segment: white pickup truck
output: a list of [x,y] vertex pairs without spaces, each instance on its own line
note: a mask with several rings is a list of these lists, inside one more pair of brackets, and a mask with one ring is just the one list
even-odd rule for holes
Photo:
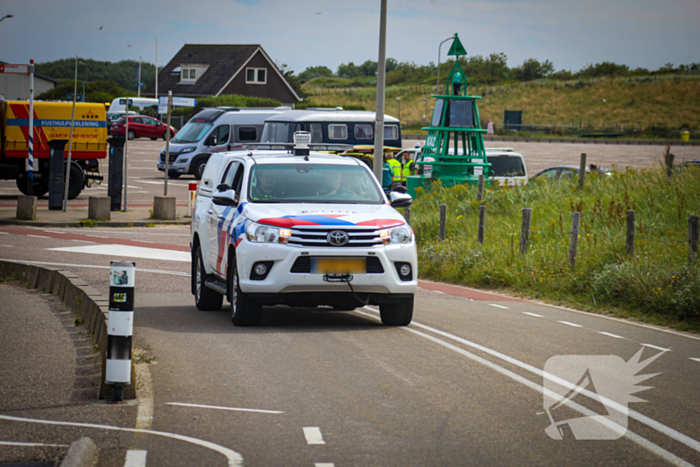
[[417,285],[417,254],[414,232],[395,208],[409,206],[412,197],[403,193],[391,192],[388,199],[373,174],[363,162],[353,158],[314,152],[313,145],[300,142],[303,138],[310,140],[309,133],[301,133],[295,142],[282,150],[249,150],[212,154],[203,174],[193,212],[191,233],[192,271],[192,291],[198,308],[204,310],[221,309],[224,296],[231,304],[233,325],[256,325],[260,323],[262,306],[283,304],[295,307],[329,306],[337,310],[351,310],[367,304],[378,305],[383,324],[405,326],[411,322]]

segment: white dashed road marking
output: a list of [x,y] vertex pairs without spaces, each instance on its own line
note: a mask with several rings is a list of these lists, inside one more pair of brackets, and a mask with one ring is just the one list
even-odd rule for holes
[[496,304],[488,304],[491,306],[503,309],[510,309],[509,307],[503,306]]
[[691,360],[696,362],[700,362],[700,358],[688,358]]
[[651,344],[641,343],[640,345],[647,347],[653,348],[664,352],[668,352],[672,350],[670,349],[669,349],[657,346]]
[[620,339],[624,339],[624,337],[610,333],[601,331],[598,331],[599,334],[605,335],[613,338]]
[[535,317],[542,318],[545,316],[537,314],[536,313],[526,312],[522,312],[523,314]]
[[314,467],[334,467],[334,464],[332,463],[316,463],[315,462]]
[[584,327],[578,324],[574,323],[573,323],[566,321],[558,321],[559,323],[574,327]]
[[143,450],[127,450],[126,457],[124,467],[145,467],[146,463],[147,451]]
[[326,441],[324,441],[319,427],[303,427],[303,431],[308,445],[324,445]]

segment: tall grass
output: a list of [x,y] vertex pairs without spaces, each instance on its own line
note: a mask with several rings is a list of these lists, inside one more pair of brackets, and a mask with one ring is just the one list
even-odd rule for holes
[[[697,328],[700,323],[700,266],[689,266],[688,216],[700,214],[700,170],[695,169],[677,173],[669,180],[661,165],[640,171],[631,170],[608,177],[593,174],[588,176],[583,190],[578,190],[578,180],[569,179],[558,182],[534,182],[519,188],[492,187],[486,190],[483,203],[487,208],[485,240],[483,246],[477,243],[478,208],[476,188],[460,185],[448,189],[436,184],[428,191],[419,191],[411,212],[411,224],[416,234],[419,250],[419,269],[421,277],[439,281],[510,291],[523,295],[598,310],[616,309],[646,317],[655,316],[666,320],[691,322]],[[572,214],[575,210],[582,213],[575,269],[571,268],[568,259]],[[532,208],[532,222],[529,253],[520,254],[521,209]],[[636,237],[634,253],[631,257],[626,251],[626,212],[631,209],[636,213]],[[442,202],[448,205],[446,241],[438,240],[439,206]]]

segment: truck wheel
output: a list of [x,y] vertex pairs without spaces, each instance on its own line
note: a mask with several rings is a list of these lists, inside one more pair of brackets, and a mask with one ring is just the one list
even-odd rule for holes
[[135,139],[136,136],[134,131],[133,130],[129,130],[128,135],[128,140],[132,140]]
[[229,298],[231,303],[232,315],[232,322],[234,326],[255,326],[261,323],[262,312],[262,307],[250,297],[241,291],[240,288],[235,256],[229,266],[229,272],[227,275],[228,282],[227,286],[229,291]]
[[75,165],[71,164],[70,175],[70,183],[68,193],[68,199],[72,200],[78,197],[84,187],[84,183],[83,172],[81,168]]
[[406,299],[399,302],[380,305],[380,314],[382,323],[387,326],[406,326],[411,323],[414,305],[414,298],[412,295],[410,299]]
[[223,296],[215,291],[205,287],[204,283],[209,277],[204,268],[202,256],[201,248],[198,244],[194,254],[192,266],[193,271],[192,278],[194,282],[195,302],[197,309],[205,311],[216,311],[222,308]]
[[[44,183],[43,179],[39,180],[35,178],[32,184],[32,195],[38,197],[45,195],[48,191],[48,183]],[[26,174],[24,177],[17,178],[16,181],[17,186],[21,193],[25,195],[28,195]]]
[[201,160],[196,161],[194,167],[194,175],[195,179],[200,180],[202,176],[206,166],[207,160],[199,159]]

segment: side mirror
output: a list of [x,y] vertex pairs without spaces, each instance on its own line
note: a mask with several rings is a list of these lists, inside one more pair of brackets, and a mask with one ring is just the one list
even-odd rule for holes
[[211,135],[213,136],[208,137],[205,143],[206,146],[216,146],[217,142],[217,139],[215,135]]
[[213,203],[220,206],[236,206],[238,203],[237,197],[235,191],[229,188],[225,185],[219,185],[219,187],[226,187],[225,190],[215,192],[212,199]]
[[400,208],[410,206],[412,202],[412,197],[408,194],[395,191],[391,191],[389,194],[390,201],[390,205],[394,208]]

